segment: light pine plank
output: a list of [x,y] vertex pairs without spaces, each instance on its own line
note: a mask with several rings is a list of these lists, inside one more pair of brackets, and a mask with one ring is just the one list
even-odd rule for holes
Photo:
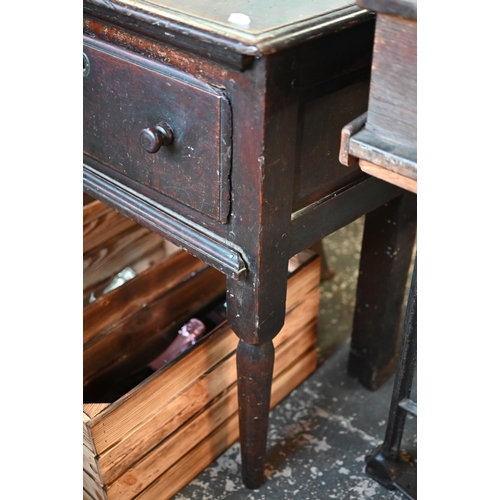
[[122,475],[114,482],[110,484],[108,491],[110,499],[130,500],[132,499],[177,462],[197,444],[201,442],[215,429],[220,425],[225,423],[229,417],[237,411],[237,388],[234,384],[199,416],[186,423],[179,431],[162,442],[141,460]]
[[[310,327],[313,328],[315,333],[316,318],[319,306],[319,290],[317,286],[319,282],[320,268],[320,262],[318,258],[314,258],[309,262],[304,265],[304,269],[309,267],[308,271],[302,270],[296,273],[290,277],[288,285],[287,310],[289,310],[287,317],[287,323],[290,328],[284,328],[275,340],[275,345],[283,344],[288,341],[289,345],[289,357],[297,356],[301,348],[299,347],[300,343],[298,343],[299,335],[292,335],[289,333],[300,327],[300,321],[299,316],[304,314],[300,307],[306,307],[309,311],[309,316],[314,319],[310,323]],[[96,419],[90,419],[89,416],[84,414],[84,435],[87,430],[86,437],[90,438],[92,448],[94,444],[93,435],[94,429],[90,430],[86,424],[92,426],[102,418],[106,419],[109,412],[109,406],[103,413],[103,415],[98,415],[101,411],[101,407],[92,405],[86,408],[88,413],[93,416],[97,415]],[[281,396],[271,396],[278,400],[287,395],[283,393],[283,384],[273,382],[273,390],[277,395],[281,394]],[[275,377],[280,378],[283,367],[278,356],[275,367]],[[230,339],[234,341],[233,350],[236,346],[237,340],[236,336],[229,330],[226,334],[227,335],[226,342]],[[299,375],[295,375],[295,381],[297,378],[305,378],[312,372],[308,371],[302,371]],[[218,414],[218,421],[223,420],[228,413],[227,411]],[[221,397],[213,399],[209,404],[215,404]],[[110,485],[116,484],[115,488],[119,488],[119,479]],[[305,290],[311,290],[311,291],[304,300]],[[167,440],[175,436],[180,432],[174,432]],[[307,346],[308,339],[304,337],[304,346]],[[314,371],[316,362],[314,357],[314,368],[311,370]],[[161,468],[160,472],[165,469],[168,465]],[[146,479],[149,485],[152,479]],[[97,453],[97,448],[94,448],[94,453]],[[210,415],[213,421],[214,414]],[[195,440],[193,445],[200,440]],[[223,396],[228,392],[227,388]],[[125,398],[125,402],[128,401],[129,398]],[[215,425],[212,423],[211,430]],[[220,355],[216,355],[215,358],[220,357]],[[122,497],[115,497],[121,500]],[[236,388],[236,383],[232,385]],[[144,484],[144,479],[140,481]],[[180,450],[184,449],[181,445]],[[97,467],[101,466],[98,462]],[[110,484],[105,482],[103,480],[104,484]],[[307,301],[308,305],[304,305]],[[106,421],[106,425],[110,422]],[[182,430],[185,426],[181,426]],[[205,436],[207,431],[205,428]],[[112,466],[109,470],[113,470]],[[130,477],[127,481],[131,481]],[[175,365],[169,368],[172,369]],[[144,387],[141,388],[141,392],[144,388]],[[109,426],[106,430],[109,431]],[[125,482],[128,479],[124,478]],[[192,354],[197,351],[194,350]],[[185,442],[185,438],[182,440]],[[93,458],[96,458],[94,454]],[[140,401],[139,406],[141,405]],[[213,348],[212,353],[213,356]],[[206,371],[206,363],[205,368]]]
[[136,461],[146,454],[160,442],[173,433],[187,421],[208,405],[214,398],[218,396],[232,384],[236,382],[236,368],[233,354],[229,357],[222,361],[208,374],[203,376],[158,412],[153,415],[142,426],[123,438],[117,445],[101,454],[100,463],[103,470],[104,481],[108,484],[122,474]]
[[417,192],[417,180],[397,173],[389,170],[388,169],[374,164],[365,160],[359,160],[359,165],[361,170],[368,174],[409,191],[416,194]]
[[315,253],[308,262],[303,263],[303,268],[289,277],[287,284],[286,312],[288,312],[301,302],[307,293],[319,285],[320,281],[321,263],[319,256]]
[[83,255],[83,287],[84,291],[106,279],[115,275],[126,267],[131,265],[158,247],[164,247],[160,236],[140,226],[134,226],[129,228],[113,238]]
[[85,490],[83,490],[83,500],[96,500]]
[[92,435],[90,430],[88,427],[88,422],[90,421],[90,417],[84,412],[83,413],[83,442],[84,446],[86,446],[95,453],[96,453]]
[[225,276],[213,268],[207,266],[200,271],[182,282],[176,287],[156,298],[133,315],[124,319],[84,346],[83,355],[83,363],[84,371],[83,382],[85,390],[101,384],[108,379],[116,379],[143,367],[167,346],[165,339],[176,335],[179,328],[202,308],[224,295],[226,286]]
[[90,419],[94,418],[94,417],[108,406],[109,406],[109,403],[86,403],[83,406],[83,410],[84,412]]
[[131,227],[138,226],[138,224],[132,220],[114,211],[110,211],[95,219],[89,223],[83,226],[83,252],[85,253],[108,241],[109,239],[118,235],[122,232]]
[[298,358],[297,358],[295,363],[292,363],[290,367],[278,377],[276,378],[271,395],[271,409],[275,407],[279,403],[310,376],[317,369],[317,351],[315,346],[313,346],[305,353]]
[[117,288],[100,297],[94,302],[85,307],[83,311],[83,339],[84,345],[96,336],[120,321],[124,320],[143,308],[144,304],[148,304],[162,294],[172,289],[184,280],[192,273],[200,270],[206,264],[183,251],[178,251]]
[[93,452],[84,443],[83,448],[83,471],[90,475],[95,482],[102,486],[104,483],[99,467],[97,458]]
[[108,500],[108,497],[102,486],[95,482],[93,478],[88,474],[84,470],[83,475],[83,487],[84,491],[86,491],[89,496],[95,500]]
[[[165,251],[160,243],[154,246],[150,251],[148,251],[137,260],[132,263],[128,266],[138,275],[164,259],[165,257]],[[84,290],[83,295],[83,304],[84,310],[90,303],[90,297],[92,294],[94,299],[95,299],[107,294],[108,292],[104,293],[105,289],[110,285],[116,275],[115,274],[108,276],[101,281]]]
[[199,347],[173,365],[159,370],[149,379],[147,384],[142,384],[109,407],[89,423],[97,452],[101,454],[113,446],[163,408],[173,397],[200,378],[207,371],[236,348],[237,337],[228,329],[222,335],[209,337],[203,344],[203,350]]

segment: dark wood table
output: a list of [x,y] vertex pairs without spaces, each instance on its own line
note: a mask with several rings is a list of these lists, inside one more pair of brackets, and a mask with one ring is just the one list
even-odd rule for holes
[[185,0],[181,6],[170,0],[84,0],[84,191],[191,253],[227,275],[228,322],[240,339],[237,351],[240,430],[244,484],[255,489],[263,483],[270,390],[274,357],[273,341],[284,322],[288,258],[367,213],[360,274],[385,285],[376,292],[368,280],[360,280],[353,335],[357,340],[351,355],[350,371],[372,390],[384,382],[394,369],[399,315],[393,312],[400,311],[414,238],[415,207],[398,187],[365,174],[357,167],[346,167],[338,161],[341,127],[367,110],[370,68],[374,31],[374,14],[349,0],[322,0],[313,2],[267,1],[206,2],[201,0]]

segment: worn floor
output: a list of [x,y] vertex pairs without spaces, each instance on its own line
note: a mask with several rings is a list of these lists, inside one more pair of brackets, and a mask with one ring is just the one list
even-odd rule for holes
[[[240,480],[241,467],[238,442],[230,448],[173,498],[177,500],[295,499],[306,500],[334,499],[343,500],[369,499],[374,500],[403,498],[399,493],[386,491],[364,473],[364,456],[383,440],[392,390],[392,379],[376,392],[369,391],[348,375],[346,371],[363,225],[363,217],[325,239],[324,243],[329,265],[335,269],[337,276],[321,285],[322,291],[318,331],[318,350],[319,368],[300,386],[271,412],[266,467],[267,482],[258,490],[247,490]],[[416,453],[416,419],[410,416],[405,427],[404,449]],[[416,379],[413,388],[413,397],[416,401]]]

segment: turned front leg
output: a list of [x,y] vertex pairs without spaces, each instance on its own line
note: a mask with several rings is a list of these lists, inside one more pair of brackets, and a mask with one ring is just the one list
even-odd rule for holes
[[229,324],[240,339],[236,352],[238,383],[239,421],[242,464],[242,480],[246,487],[253,489],[259,488],[265,481],[264,472],[271,390],[274,360],[274,348],[272,340],[280,331],[284,323],[286,294],[286,276],[287,268],[283,266],[282,274],[271,281],[261,281],[259,290],[255,290],[251,280],[236,282],[228,279],[227,309]]
[[243,482],[248,488],[255,489],[260,487],[264,481],[264,467],[265,461],[271,389],[274,360],[274,347],[272,341],[255,345],[248,344],[240,340],[237,349],[238,390],[240,439],[242,456],[242,476]]

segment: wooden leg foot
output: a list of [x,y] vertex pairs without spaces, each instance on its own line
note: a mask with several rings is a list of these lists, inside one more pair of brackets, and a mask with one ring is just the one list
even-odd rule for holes
[[257,345],[250,345],[240,340],[236,351],[237,355],[238,387],[240,437],[242,459],[242,477],[244,485],[251,489],[258,489],[264,482],[264,468],[265,460],[272,377],[274,361],[274,349],[272,341]]

